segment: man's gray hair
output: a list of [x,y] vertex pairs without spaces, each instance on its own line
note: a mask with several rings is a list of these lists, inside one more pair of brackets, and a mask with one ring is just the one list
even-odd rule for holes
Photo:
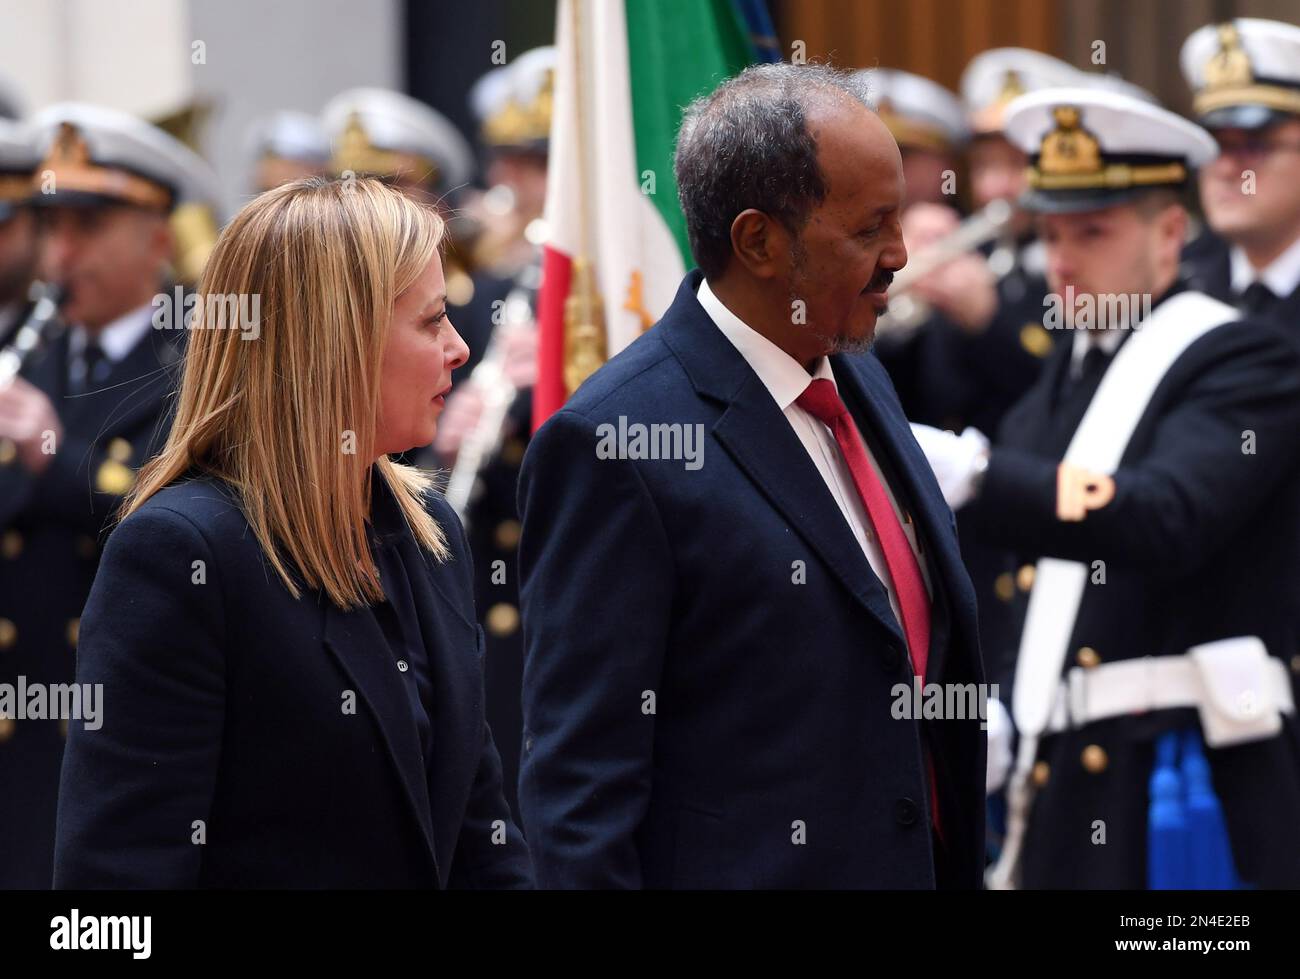
[[730,228],[736,216],[748,208],[758,209],[780,221],[793,235],[801,232],[815,206],[826,198],[828,181],[818,164],[816,144],[805,123],[811,108],[848,97],[872,109],[865,72],[852,74],[821,65],[776,64],[753,65],[687,106],[678,137],[673,168],[694,258],[707,277],[716,278],[724,271],[731,256]]

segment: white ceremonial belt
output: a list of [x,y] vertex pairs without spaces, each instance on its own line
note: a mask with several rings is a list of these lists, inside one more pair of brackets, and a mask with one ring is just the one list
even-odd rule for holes
[[1059,686],[1045,732],[1056,733],[1117,716],[1178,708],[1196,708],[1200,713],[1206,743],[1213,748],[1271,737],[1281,730],[1281,715],[1296,712],[1289,673],[1281,661],[1268,655],[1263,643],[1256,637],[1237,637],[1193,647],[1185,654],[1142,658],[1071,669]]

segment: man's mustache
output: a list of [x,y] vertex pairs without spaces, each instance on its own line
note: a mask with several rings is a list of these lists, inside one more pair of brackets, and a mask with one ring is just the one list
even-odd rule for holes
[[876,274],[863,291],[866,292],[878,292],[883,291],[888,288],[894,279],[895,273],[890,270],[882,270]]

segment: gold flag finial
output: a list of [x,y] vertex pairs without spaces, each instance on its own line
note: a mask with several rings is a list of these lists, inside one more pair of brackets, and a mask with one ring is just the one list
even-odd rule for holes
[[571,395],[588,377],[604,364],[607,357],[606,334],[602,299],[596,286],[594,269],[590,261],[584,257],[577,257],[573,263],[570,293],[565,302],[564,377],[567,395]]

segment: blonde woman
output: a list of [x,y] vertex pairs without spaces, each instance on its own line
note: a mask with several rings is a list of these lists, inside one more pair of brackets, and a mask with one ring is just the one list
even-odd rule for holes
[[201,296],[259,297],[257,328],[232,329],[228,309],[210,301],[192,325],[175,419],[165,449],[142,469],[110,540],[81,622],[78,682],[104,685],[99,729],[73,723],[62,772],[55,860],[56,887],[530,887],[529,854],[503,799],[499,759],[484,719],[481,630],[475,625],[468,548],[456,516],[424,476],[388,457],[432,441],[450,379],[469,351],[447,318],[439,247],[444,224],[434,212],[377,180],[333,181],[310,177],[268,192],[248,204],[222,233],[202,278]]

